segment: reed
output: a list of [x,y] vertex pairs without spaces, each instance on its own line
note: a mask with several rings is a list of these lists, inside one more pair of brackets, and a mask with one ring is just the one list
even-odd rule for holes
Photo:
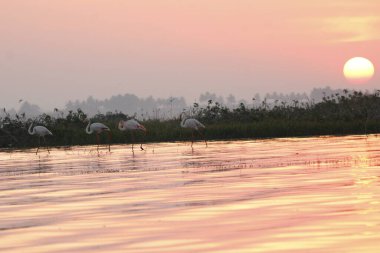
[[[311,102],[303,103],[296,100],[289,104],[278,102],[270,105],[264,101],[261,105],[253,107],[241,104],[235,108],[231,109],[211,101],[204,107],[194,104],[192,112],[195,117],[206,125],[205,134],[208,140],[228,139],[288,137],[320,135],[335,135],[358,134],[378,133],[380,129],[380,92],[376,92],[369,94],[358,92],[338,94],[324,98],[322,102],[316,103]],[[94,136],[87,135],[85,131],[87,115],[79,109],[75,112],[71,111],[64,117],[56,118],[46,114],[40,115],[35,121],[51,130],[54,135],[47,138],[49,145],[58,146],[84,145],[97,143]],[[32,119],[26,118],[24,114],[13,117],[7,115],[1,119],[0,138],[0,147],[15,147],[19,148],[32,147],[37,144],[36,139],[28,135],[27,128],[32,123]],[[149,119],[141,122],[147,129],[146,137],[141,134],[136,134],[136,141],[150,142],[179,141],[189,140],[191,136],[190,132],[180,127],[179,117],[169,120]],[[118,112],[97,115],[90,120],[101,122],[112,128],[112,143],[131,143],[131,134],[119,131],[116,126],[119,120],[129,118],[125,114]],[[105,143],[107,138],[100,140]]]

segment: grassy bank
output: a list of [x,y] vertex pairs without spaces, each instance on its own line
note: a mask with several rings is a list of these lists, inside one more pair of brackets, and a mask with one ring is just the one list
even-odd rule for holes
[[[327,97],[320,103],[294,101],[290,104],[275,102],[270,105],[264,101],[261,105],[252,107],[242,104],[233,109],[227,108],[211,101],[207,105],[202,107],[194,103],[191,114],[206,125],[205,134],[207,139],[211,140],[224,139],[255,138],[286,137],[320,135],[336,135],[378,133],[380,129],[380,102],[379,91],[371,94],[364,94],[359,92],[347,93]],[[79,109],[75,112],[70,112],[64,117],[55,118],[45,114],[41,115],[35,120],[36,124],[43,125],[50,129],[54,135],[47,137],[49,145],[58,146],[96,144],[95,136],[86,134],[84,130],[86,126],[87,115]],[[0,142],[0,147],[33,147],[37,145],[37,137],[28,135],[27,129],[33,120],[25,117],[25,115],[17,115],[13,117],[7,116],[1,119]],[[136,134],[136,141],[153,142],[190,140],[191,132],[180,127],[180,119],[169,120],[156,120],[150,119],[142,122],[147,129],[146,137],[141,134]],[[111,128],[112,134],[112,143],[131,143],[131,135],[127,132],[122,132],[117,129],[117,122],[121,119],[128,119],[128,115],[121,113],[96,114],[90,121],[94,122],[102,122]],[[101,142],[107,142],[104,135]]]

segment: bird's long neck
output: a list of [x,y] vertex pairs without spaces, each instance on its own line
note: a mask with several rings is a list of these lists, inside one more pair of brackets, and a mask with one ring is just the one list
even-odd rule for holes
[[146,129],[142,124],[138,124],[137,128],[145,133],[146,133],[147,130]]
[[85,130],[87,134],[92,134],[93,131],[90,129],[90,125],[91,123],[90,120]]
[[35,133],[35,129],[32,130],[33,123],[31,123],[31,125],[29,127],[28,132],[30,135],[34,135]]
[[118,129],[122,131],[125,130],[124,123],[124,121],[120,121],[118,125]]
[[181,124],[180,122],[181,127],[185,127],[185,122],[187,119],[187,117],[183,114],[181,114]]

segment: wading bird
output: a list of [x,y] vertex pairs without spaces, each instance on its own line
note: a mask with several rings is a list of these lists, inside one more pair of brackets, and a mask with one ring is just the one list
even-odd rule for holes
[[39,140],[38,147],[36,152],[36,156],[39,150],[41,142],[41,138],[43,138],[45,146],[46,146],[48,153],[50,153],[48,146],[46,142],[45,136],[48,135],[53,135],[46,127],[42,126],[34,126],[32,129],[33,123],[31,123],[30,128],[29,126],[28,133],[31,135],[37,135]]
[[182,128],[187,128],[191,129],[192,138],[191,147],[193,146],[194,138],[194,131],[196,131],[204,140],[207,148],[207,142],[204,136],[200,130],[201,129],[205,129],[205,126],[197,120],[196,119],[187,117],[185,113],[183,112],[180,117],[181,121],[180,125],[181,125]]
[[108,136],[109,150],[110,151],[111,133],[110,128],[105,125],[101,123],[96,122],[94,123],[89,122],[85,130],[87,134],[91,134],[94,132],[95,132],[97,141],[97,149],[99,152],[99,134],[103,132],[108,132]]
[[[137,131],[142,131],[145,135],[146,131],[146,128],[136,120],[134,119],[129,119],[131,120],[123,121],[125,120],[120,120],[118,124],[118,129],[122,131],[131,131],[132,143],[132,152],[134,151],[133,146],[134,148],[134,132]],[[142,142],[139,149],[144,150],[143,146],[142,148]]]

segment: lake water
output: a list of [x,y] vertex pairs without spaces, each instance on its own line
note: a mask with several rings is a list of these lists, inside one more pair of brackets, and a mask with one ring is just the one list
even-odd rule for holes
[[129,145],[112,145],[110,154],[105,145],[97,154],[95,146],[75,147],[64,149],[52,149],[50,154],[43,150],[35,156],[35,149],[0,153],[0,252],[155,252],[293,252],[380,252],[380,137],[364,136],[293,138],[262,140],[209,142],[207,149],[202,142],[195,143],[193,151],[188,143],[172,143],[146,144],[146,151],[136,151],[132,153]]

